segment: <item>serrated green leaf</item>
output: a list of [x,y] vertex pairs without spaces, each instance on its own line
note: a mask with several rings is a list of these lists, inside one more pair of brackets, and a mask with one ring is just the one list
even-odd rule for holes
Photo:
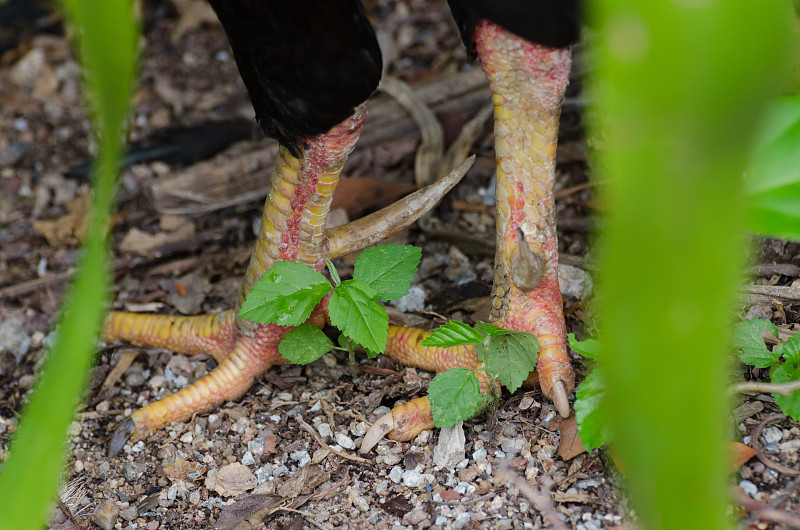
[[767,349],[761,334],[764,331],[768,331],[777,336],[777,329],[773,323],[764,319],[756,318],[743,321],[736,325],[733,332],[733,346],[739,350],[739,359],[745,364],[751,365],[760,368],[766,368],[771,366],[779,360],[780,354],[775,349],[771,352]]
[[576,395],[576,400],[574,404],[575,418],[579,426],[579,435],[584,446],[588,449],[597,448],[613,439],[608,421],[608,408],[604,402],[607,388],[600,368],[595,368],[584,380],[579,386]]
[[583,341],[579,341],[573,333],[568,333],[567,337],[570,348],[583,357],[598,360],[602,354],[602,345],[599,341],[592,339],[587,339]]
[[490,336],[496,336],[505,335],[510,333],[514,333],[513,331],[486,323],[487,322],[478,321],[475,327],[478,332],[482,334],[483,337]]
[[387,301],[401,298],[407,294],[414,275],[420,262],[422,253],[420,248],[408,245],[378,245],[364,250],[359,256],[355,262],[353,278],[373,287],[379,293],[378,300]]
[[320,273],[302,263],[286,261],[278,261],[269,269],[253,287],[243,303],[239,313],[240,317],[265,324],[274,323],[286,326],[298,325],[306,321],[314,307],[332,289],[329,281]]
[[438,374],[433,378],[429,386],[429,398],[435,426],[442,428],[446,428],[471,418],[478,414],[488,402],[480,392],[480,384],[476,376],[471,370],[464,368],[454,368]]
[[332,324],[338,328],[348,337],[365,348],[374,357],[377,353],[385,351],[388,338],[388,316],[385,309],[375,300],[378,295],[377,291],[368,285],[358,280],[353,279],[344,281],[341,285],[336,287],[330,299],[328,309]]
[[333,344],[327,336],[318,327],[308,323],[304,323],[289,331],[282,339],[279,345],[279,352],[282,357],[291,363],[303,365],[308,364],[316,360],[333,348]]
[[468,325],[458,321],[450,321],[445,324],[434,331],[427,338],[420,342],[420,345],[428,347],[449,347],[479,343],[482,341],[482,337],[478,332]]
[[[800,421],[800,389],[789,395],[772,394],[776,403],[784,413],[790,416],[796,421]],[[800,379],[800,367],[790,365],[790,363],[781,363],[773,366],[770,372],[771,383],[785,383]]]
[[800,334],[794,334],[785,341],[774,348],[773,353],[782,356],[789,365],[794,368],[800,367]]
[[486,351],[484,363],[486,369],[496,375],[501,384],[511,392],[515,392],[528,377],[535,367],[538,359],[539,344],[535,335],[523,332],[511,332],[507,334],[490,336],[483,341]]

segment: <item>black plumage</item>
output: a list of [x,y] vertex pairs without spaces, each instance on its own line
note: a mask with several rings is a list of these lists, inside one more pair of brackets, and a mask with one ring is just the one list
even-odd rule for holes
[[579,38],[581,13],[579,0],[447,0],[454,18],[459,28],[464,43],[471,55],[475,54],[473,36],[476,24],[482,19],[488,19],[517,35],[537,44],[558,48],[565,47],[576,42]]
[[382,69],[381,54],[375,34],[358,0],[209,0],[222,24],[230,42],[237,65],[255,110],[257,120],[266,134],[277,139],[297,156],[302,146],[303,139],[324,133],[351,115],[354,107],[365,101],[378,85]]

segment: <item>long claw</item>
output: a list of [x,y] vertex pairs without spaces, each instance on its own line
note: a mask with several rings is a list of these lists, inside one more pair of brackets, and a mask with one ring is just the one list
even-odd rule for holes
[[330,258],[340,257],[373,245],[405,229],[426,213],[451,189],[459,182],[471,167],[475,159],[474,154],[444,177],[430,185],[419,190],[374,213],[352,222],[326,231],[329,248]]
[[359,452],[363,454],[368,453],[383,437],[394,429],[394,419],[392,413],[389,412],[377,420],[367,432],[363,439]]
[[128,418],[116,427],[112,435],[108,447],[108,453],[109,457],[114,457],[119,453],[136,428],[135,422],[130,418]]
[[555,382],[551,390],[552,394],[552,399],[559,413],[563,418],[567,418],[570,414],[570,407],[568,399],[568,396],[564,382],[559,380]]

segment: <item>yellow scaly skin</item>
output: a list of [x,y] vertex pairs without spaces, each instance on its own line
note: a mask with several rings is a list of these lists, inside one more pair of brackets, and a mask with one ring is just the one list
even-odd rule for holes
[[[557,274],[558,256],[553,193],[558,125],[562,100],[569,76],[571,50],[555,49],[531,43],[487,21],[481,21],[475,29],[476,48],[493,93],[497,166],[497,249],[490,321],[504,328],[535,333],[541,348],[536,372],[531,374],[531,380],[539,379],[544,395],[553,400],[553,389],[557,384],[562,390],[560,413],[566,416],[570,412],[565,398],[574,388],[574,373],[570,364],[566,346],[566,331]],[[417,345],[424,337],[405,328],[390,330],[390,344],[387,354],[401,363],[437,371],[458,367],[476,368],[477,358],[468,348],[427,348]],[[388,438],[402,441],[411,439],[423,430],[434,428],[428,397],[423,397],[394,408],[386,426]],[[515,267],[519,267],[521,233],[531,252],[543,258],[544,270],[537,285],[516,285],[526,283],[524,276],[515,276]],[[482,382],[482,392],[490,388]]]
[[[123,340],[136,344],[164,347],[186,354],[208,353],[221,362],[211,373],[176,393],[136,411],[117,428],[110,442],[109,451],[113,456],[119,452],[129,437],[143,438],[172,422],[186,419],[194,413],[208,411],[225,401],[237,399],[249,389],[255,378],[273,364],[286,364],[278,352],[278,342],[290,328],[273,324],[267,325],[254,323],[235,317],[236,311],[225,311],[217,314],[192,317],[180,317],[112,312],[105,322],[103,341]],[[349,118],[324,135],[306,140],[300,159],[292,156],[285,147],[280,149],[276,167],[271,176],[270,187],[263,214],[261,229],[241,290],[240,302],[263,273],[277,260],[301,261],[320,271],[324,265],[323,254],[327,251],[324,228],[333,193],[345,161],[357,141],[365,116],[363,105]],[[324,314],[318,307],[308,321],[320,326],[324,323]]]

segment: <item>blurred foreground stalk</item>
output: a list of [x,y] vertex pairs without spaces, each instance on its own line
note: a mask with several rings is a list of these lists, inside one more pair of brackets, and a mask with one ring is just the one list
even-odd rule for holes
[[110,212],[113,205],[116,171],[125,129],[128,105],[134,83],[138,32],[132,0],[62,0],[63,10],[73,24],[77,43],[76,49],[83,65],[88,104],[99,152],[94,174],[93,201],[89,226],[77,273],[69,291],[67,302],[59,322],[58,338],[44,365],[32,399],[25,410],[7,460],[0,471],[0,529],[39,529],[44,525],[59,482],[64,462],[66,433],[86,384],[94,348],[102,321],[110,278],[108,267],[106,236],[109,231]]
[[750,0],[649,2],[631,0],[587,1],[598,36],[595,53],[599,66],[591,87],[597,104],[593,133],[602,140],[598,178],[609,183],[602,199],[610,218],[607,233],[601,240],[603,261],[599,311],[613,429],[620,457],[629,476],[630,494],[644,526],[650,529],[725,528],[727,494],[724,440],[727,333],[736,307],[735,291],[745,251],[742,177],[754,125],[780,77],[791,13],[790,3],[778,0],[755,2]]

